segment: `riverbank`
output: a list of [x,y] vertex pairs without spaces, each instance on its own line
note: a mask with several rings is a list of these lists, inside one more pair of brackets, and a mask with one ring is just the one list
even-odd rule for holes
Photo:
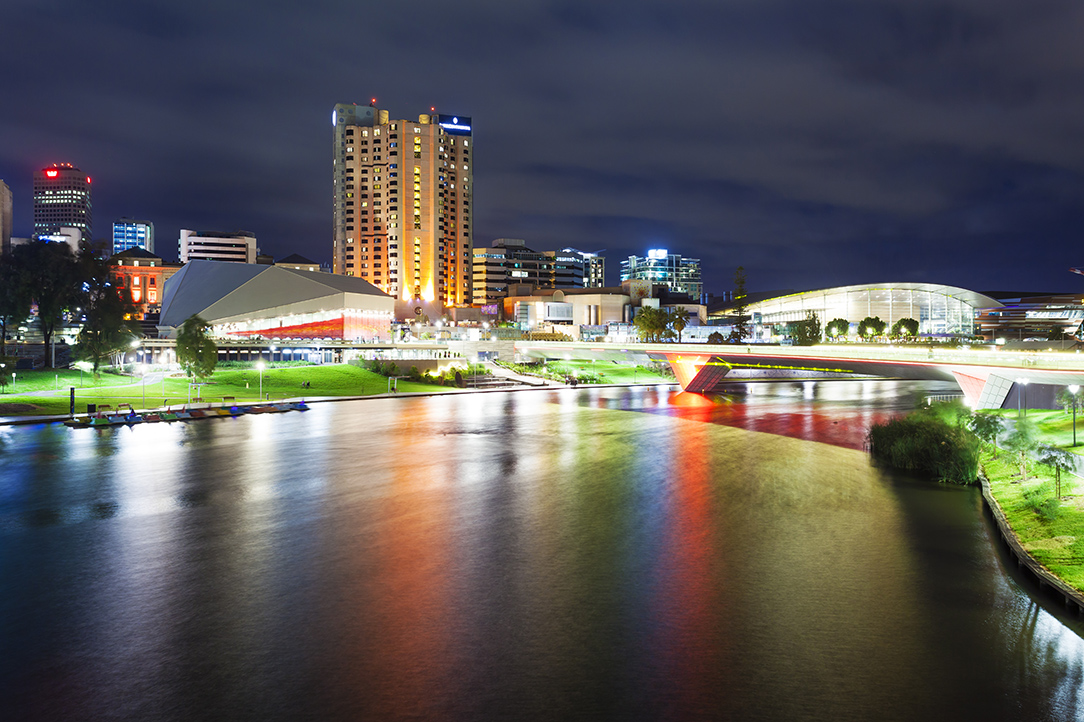
[[1054,498],[1054,472],[1031,461],[1028,480],[1020,480],[1018,460],[1009,452],[1000,450],[995,458],[990,446],[985,446],[981,461],[984,474],[980,478],[984,496],[1002,535],[1021,563],[1037,577],[1041,585],[1049,586],[1084,611],[1084,497],[1071,485],[1080,481],[1062,474],[1062,496],[1057,498],[1053,513],[1040,511],[1041,504]]
[[[454,388],[400,378],[391,382],[387,377],[350,364],[313,366],[270,366],[262,371],[255,368],[220,368],[205,382],[195,386],[183,375],[154,370],[143,377],[104,373],[96,383],[91,375],[72,370],[20,372],[15,390],[9,386],[0,397],[0,420],[25,417],[33,421],[47,420],[51,417],[67,418],[69,409],[71,388],[76,388],[76,413],[86,413],[87,404],[110,405],[129,404],[136,408],[149,409],[193,403],[222,402],[226,399],[238,402],[276,401],[303,397],[310,400],[328,397],[347,399],[384,396],[396,388],[399,393],[446,393]],[[634,369],[603,367],[589,370],[605,383],[623,385],[630,383],[646,384],[673,383],[672,379]],[[524,383],[553,386],[565,384],[534,377]],[[569,376],[578,376],[579,368],[571,363]],[[518,376],[499,369],[500,375]]]

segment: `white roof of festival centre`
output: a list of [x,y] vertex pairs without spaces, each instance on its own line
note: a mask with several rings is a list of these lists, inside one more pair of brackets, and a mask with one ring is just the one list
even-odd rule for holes
[[225,323],[333,308],[357,308],[361,306],[391,311],[394,307],[394,299],[367,281],[358,278],[265,265],[197,260],[188,263],[169,279],[165,284],[159,328],[177,328],[195,313],[209,323]]

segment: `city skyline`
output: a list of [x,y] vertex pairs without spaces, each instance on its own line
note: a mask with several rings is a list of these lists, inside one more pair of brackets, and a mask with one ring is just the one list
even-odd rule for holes
[[[0,122],[0,175],[13,190],[14,236],[32,233],[32,172],[53,163],[71,163],[95,178],[95,213],[103,224],[124,216],[153,220],[162,249],[171,245],[180,228],[252,229],[271,256],[298,254],[330,263],[333,231],[327,108],[344,100],[394,109],[397,118],[430,111],[472,115],[482,151],[475,166],[474,245],[514,236],[540,248],[605,249],[613,283],[617,260],[662,246],[703,261],[705,292],[727,291],[737,264],[746,267],[750,289],[804,288],[891,280],[947,283],[977,289],[1078,291],[1072,243],[1084,217],[1084,155],[1077,140],[1084,114],[1075,89],[1084,84],[1084,51],[1077,47],[1084,11],[1066,2],[1031,8],[969,1],[807,5],[782,1],[765,3],[693,3],[671,8],[631,2],[619,14],[567,3],[461,4],[452,16],[424,2],[409,22],[386,9],[357,7],[263,8],[256,18],[241,5],[101,5],[17,3],[8,15],[13,38],[0,52],[11,68],[33,52],[38,61],[0,83],[11,110]],[[361,18],[381,27],[362,72],[338,53]],[[68,56],[39,52],[43,38],[80,35],[100,48],[72,66]],[[414,37],[462,39],[450,45],[418,42],[411,63],[445,72],[404,73],[395,47]],[[185,50],[206,47],[195,62]]]

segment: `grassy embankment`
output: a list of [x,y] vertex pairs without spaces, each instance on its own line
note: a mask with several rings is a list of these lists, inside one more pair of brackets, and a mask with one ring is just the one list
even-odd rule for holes
[[[1084,411],[1078,410],[1077,415],[1077,447],[1072,447],[1073,435],[1073,420],[1072,413],[1060,409],[1052,410],[1042,409],[1028,411],[1027,418],[1036,424],[1038,435],[1038,440],[1042,443],[1062,448],[1079,455],[1084,455]],[[1011,409],[1003,409],[992,412],[1008,420],[1012,420],[1018,418],[1018,411]]]
[[[1055,470],[1028,459],[1026,477],[1021,477],[1020,455],[981,443],[963,424],[969,414],[958,404],[942,404],[875,427],[871,431],[874,455],[890,465],[925,472],[934,478],[965,483],[975,478],[979,467],[990,482],[991,492],[1001,507],[1010,526],[1024,548],[1041,564],[1071,586],[1084,591],[1084,498],[1076,487],[1084,487],[1083,481],[1063,472],[1061,479],[1061,497],[1056,495]],[[1039,442],[1068,448],[1072,442],[1071,414],[1066,424],[1064,411],[1029,412],[1029,418],[1040,426]]]
[[[33,415],[66,414],[69,409],[69,387],[76,386],[76,412],[83,413],[87,403],[116,405],[127,402],[138,408],[142,407],[145,392],[146,408],[186,403],[189,398],[189,380],[182,375],[169,376],[161,380],[143,384],[137,378],[104,372],[96,382],[89,373],[84,373],[81,381],[79,371],[49,371],[19,371],[14,389],[9,383],[0,397],[0,415]],[[263,371],[263,393],[273,399],[294,397],[375,395],[388,392],[388,378],[350,365],[325,365],[321,366],[271,367]],[[198,391],[203,401],[220,401],[224,397],[232,396],[239,401],[257,401],[260,393],[260,374],[257,369],[218,369]],[[399,379],[397,387],[400,392],[435,391],[441,387]],[[197,392],[194,387],[191,392],[194,401]],[[310,385],[302,389],[303,381]]]
[[610,384],[639,384],[650,385],[664,383],[674,383],[675,379],[642,366],[636,367],[609,362],[582,360],[550,361],[544,364],[501,364],[519,373],[555,380],[563,380],[568,377],[575,377],[585,383]]
[[995,459],[993,449],[986,444],[981,457],[981,464],[990,483],[991,491],[1001,507],[1013,531],[1026,550],[1038,561],[1057,576],[1077,589],[1084,591],[1084,498],[1078,493],[1081,480],[1066,474],[1062,474],[1062,495],[1057,503],[1053,514],[1043,512],[1042,503],[1054,497],[1054,471],[1033,462],[1029,463],[1029,478],[1021,481],[1018,457],[1004,450],[998,451]]

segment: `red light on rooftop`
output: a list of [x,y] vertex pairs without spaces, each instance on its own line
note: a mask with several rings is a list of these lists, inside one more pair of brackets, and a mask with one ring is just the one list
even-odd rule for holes
[[46,170],[45,172],[47,176],[48,177],[52,178],[57,176],[59,171],[55,170]]
[[91,177],[89,176],[87,176],[86,179],[87,184],[91,184]]

